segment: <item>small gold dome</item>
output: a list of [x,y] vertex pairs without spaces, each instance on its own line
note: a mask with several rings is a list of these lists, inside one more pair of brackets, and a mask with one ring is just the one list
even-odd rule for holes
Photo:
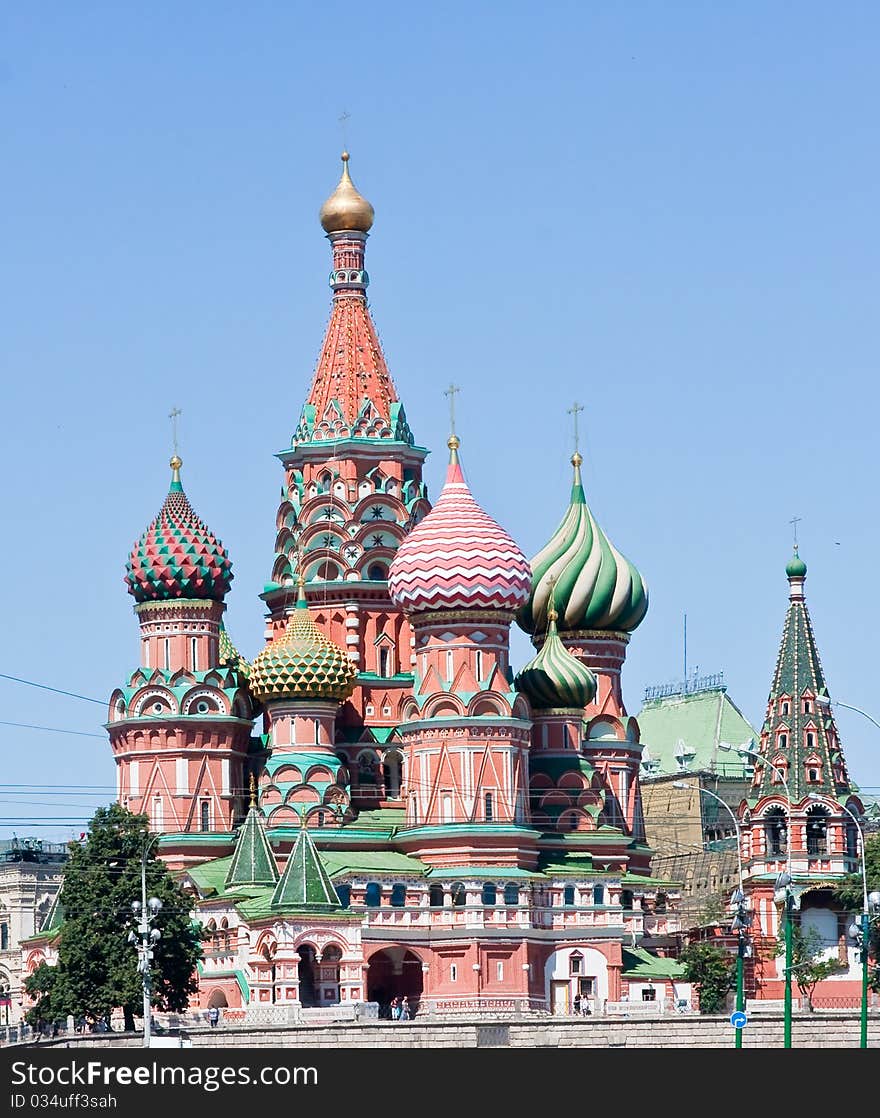
[[352,230],[367,233],[373,224],[374,210],[372,206],[356,189],[350,177],[348,167],[349,153],[344,151],[341,156],[343,163],[343,171],[337,187],[321,208],[319,217],[323,228],[328,233]]

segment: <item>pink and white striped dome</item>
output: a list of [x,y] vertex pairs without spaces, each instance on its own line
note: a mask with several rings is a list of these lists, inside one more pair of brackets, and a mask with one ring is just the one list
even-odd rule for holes
[[472,609],[515,611],[528,600],[531,589],[531,570],[524,556],[512,539],[475,501],[464,479],[457,455],[458,440],[454,435],[449,442],[451,458],[444,486],[433,509],[403,540],[390,567],[388,581],[390,594],[395,603],[408,612]]

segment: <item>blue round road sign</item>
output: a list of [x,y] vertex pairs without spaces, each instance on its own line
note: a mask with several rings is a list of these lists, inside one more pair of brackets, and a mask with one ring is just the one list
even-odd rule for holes
[[747,1023],[747,1015],[741,1011],[734,1011],[729,1018],[730,1022],[736,1029],[742,1029]]

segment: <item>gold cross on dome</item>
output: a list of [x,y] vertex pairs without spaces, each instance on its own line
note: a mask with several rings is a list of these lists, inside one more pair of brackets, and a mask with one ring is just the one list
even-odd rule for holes
[[172,423],[173,450],[176,457],[179,451],[178,442],[178,428],[177,421],[182,412],[179,408],[173,407],[168,416]]
[[575,401],[572,406],[566,412],[573,416],[574,438],[574,449],[575,453],[579,453],[579,434],[578,413],[584,411],[584,406]]
[[798,546],[797,529],[798,524],[802,519],[802,518],[795,516],[788,522],[793,526],[794,540],[794,546],[796,550]]
[[450,434],[455,435],[455,396],[462,390],[451,382],[448,388],[444,391],[444,395],[449,398],[450,418]]

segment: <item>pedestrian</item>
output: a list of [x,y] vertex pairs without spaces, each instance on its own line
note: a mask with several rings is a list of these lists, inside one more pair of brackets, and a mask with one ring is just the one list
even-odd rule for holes
[[400,1020],[410,1021],[411,1017],[409,1001],[407,996],[403,996],[400,1006]]
[[573,1000],[574,1013],[577,1015],[581,1015],[581,1001],[582,1001],[580,993],[576,993]]
[[212,1028],[218,1024],[219,1016],[219,1008],[215,1006],[216,1007],[210,1007],[208,1013],[208,1019]]
[[391,1013],[391,1018],[396,1021],[400,1019],[401,1007],[399,998],[396,995],[391,1001],[390,1005]]

